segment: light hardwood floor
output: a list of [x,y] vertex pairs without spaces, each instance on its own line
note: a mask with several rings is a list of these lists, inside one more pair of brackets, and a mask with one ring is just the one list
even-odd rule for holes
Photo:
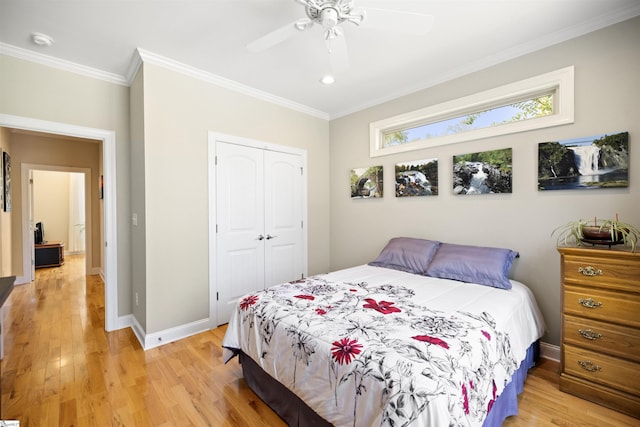
[[[4,317],[6,354],[0,365],[2,374],[0,419],[16,419],[21,421],[21,427],[66,426],[286,426],[283,422],[249,390],[242,378],[240,367],[235,360],[226,365],[222,364],[221,342],[225,326],[144,352],[130,329],[104,333],[104,287],[98,276],[84,276],[82,256],[68,256],[63,267],[37,270],[35,283],[17,286],[5,304]],[[558,363],[543,359],[530,373],[520,399],[520,415],[507,420],[504,426],[639,426],[640,421],[558,391]]]

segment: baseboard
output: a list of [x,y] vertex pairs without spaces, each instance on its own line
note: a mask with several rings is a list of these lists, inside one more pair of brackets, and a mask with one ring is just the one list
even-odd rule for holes
[[558,346],[543,342],[540,342],[540,357],[541,357],[558,362],[560,361],[560,347]]
[[131,328],[138,341],[143,349],[145,349],[145,334],[144,330],[137,320],[134,315],[129,315],[129,316],[132,320]]
[[118,326],[123,327],[131,327],[136,337],[144,350],[147,350],[182,339],[195,334],[209,330],[210,328],[209,320],[205,319],[176,327],[165,330],[157,333],[147,334],[144,329],[133,315],[129,315],[119,318]]
[[127,327],[133,327],[136,322],[137,324],[137,321],[133,315],[131,314],[127,315],[118,317],[116,325],[116,330],[123,329]]
[[210,329],[210,323],[208,318],[186,324],[158,332],[145,335],[143,348],[147,350],[185,338]]
[[30,277],[26,276],[17,276],[14,282],[14,286],[16,285],[20,285],[29,283],[31,282]]
[[127,327],[131,328],[141,346],[145,351],[150,349],[194,335],[211,329],[209,319],[203,319],[198,321],[168,329],[155,333],[147,334],[133,314],[118,317],[117,329],[122,329]]

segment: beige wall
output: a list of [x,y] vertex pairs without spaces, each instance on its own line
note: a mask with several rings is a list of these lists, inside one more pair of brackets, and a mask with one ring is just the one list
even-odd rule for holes
[[[0,277],[3,277],[16,275],[12,265],[12,252],[11,248],[12,236],[12,225],[11,212],[4,212],[2,204],[4,203],[0,203]],[[6,152],[11,153],[10,133],[8,129],[0,127],[0,157],[2,152]],[[0,191],[4,192],[3,182],[0,186]],[[4,177],[4,172],[0,172],[0,176]]]
[[[111,131],[116,133],[116,167],[118,262],[117,280],[118,286],[118,308],[120,317],[131,313],[131,247],[129,222],[130,208],[129,88],[124,86],[72,73],[4,55],[0,55],[0,68],[2,76],[0,80],[0,114],[10,115]],[[12,249],[14,273],[19,275],[22,271],[22,246],[20,238],[12,238]],[[12,212],[12,229],[14,237],[19,236],[22,220],[17,212]],[[14,195],[21,189],[14,187]]]
[[[143,64],[133,80],[130,90],[131,164],[133,165],[131,173],[131,210],[138,215],[138,226],[131,226],[132,256],[132,313],[142,328],[146,331],[147,293],[146,270],[147,266],[146,255],[146,239],[145,226],[146,222],[145,195],[144,125],[144,91]],[[136,293],[138,297],[138,304],[136,304]]]
[[[209,270],[216,267],[208,262],[208,130],[307,150],[309,194],[308,210],[309,274],[327,271],[329,264],[329,193],[327,172],[329,168],[329,126],[327,121],[236,93],[154,65],[144,64],[144,165],[133,164],[133,168],[143,167],[144,173],[144,194],[134,193],[134,199],[144,196],[146,267],[146,292],[147,334],[207,318],[209,313]],[[141,246],[134,240],[134,247]]]
[[[459,243],[513,248],[521,253],[512,270],[514,277],[531,287],[537,298],[549,327],[545,342],[559,344],[560,293],[559,258],[551,233],[554,228],[568,221],[582,218],[619,216],[625,221],[640,227],[640,106],[640,18],[623,23],[386,103],[331,122],[331,268],[336,269],[368,262],[375,258],[389,238],[396,236],[412,236]],[[427,149],[410,153],[369,158],[369,123],[375,121],[572,65],[575,66],[575,124]],[[629,188],[538,192],[537,187],[537,143],[621,131],[630,131],[630,183]],[[452,156],[460,154],[513,147],[513,194],[454,196],[452,192]],[[429,158],[439,158],[439,196],[401,199],[394,198],[394,166],[396,162]],[[385,197],[378,200],[351,200],[349,190],[349,170],[353,167],[384,165]]]

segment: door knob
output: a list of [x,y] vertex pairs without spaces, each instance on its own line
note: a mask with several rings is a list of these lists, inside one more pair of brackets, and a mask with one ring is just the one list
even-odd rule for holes
[[266,239],[269,240],[274,238],[278,236],[273,236],[269,234],[267,234]]
[[265,238],[262,234],[258,236],[258,240],[260,240],[260,241],[264,239]]

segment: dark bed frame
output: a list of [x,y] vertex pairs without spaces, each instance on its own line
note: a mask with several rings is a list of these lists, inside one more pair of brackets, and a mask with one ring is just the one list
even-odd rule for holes
[[291,427],[329,427],[333,425],[322,418],[297,396],[287,388],[264,371],[253,359],[241,352],[240,351],[239,358],[245,380],[251,389],[273,410]]

